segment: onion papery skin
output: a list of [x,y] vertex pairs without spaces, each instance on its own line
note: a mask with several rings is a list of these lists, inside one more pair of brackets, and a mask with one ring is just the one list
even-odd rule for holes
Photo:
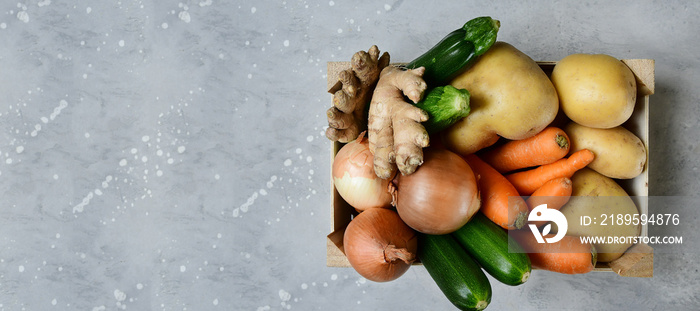
[[399,216],[393,209],[376,208],[363,211],[351,221],[346,228],[343,241],[345,254],[352,267],[363,277],[373,282],[388,282],[396,279],[405,273],[417,256],[418,242],[416,232],[404,223]]
[[413,174],[397,176],[397,187],[394,194],[396,208],[398,213],[405,223],[418,232],[436,235],[447,234],[455,231],[468,222],[475,213],[480,209],[481,203],[475,174],[467,162],[455,153],[443,148],[425,148],[424,153],[424,162]]
[[389,186],[391,179],[382,179],[376,176],[373,166],[373,156],[369,149],[369,145],[366,138],[361,134],[356,140],[345,145],[338,151],[333,161],[332,173],[334,186],[342,198],[351,206],[360,211],[375,207],[386,208],[391,207],[392,196],[389,191]]

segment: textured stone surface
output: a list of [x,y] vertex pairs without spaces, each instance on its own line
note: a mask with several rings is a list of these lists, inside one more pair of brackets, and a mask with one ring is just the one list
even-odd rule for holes
[[[273,1],[34,1],[1,2],[0,8],[0,164],[0,310],[449,310],[451,306],[422,267],[415,267],[397,281],[381,284],[366,281],[351,269],[325,267],[325,235],[329,233],[329,143],[323,135],[330,98],[326,91],[326,61],[347,61],[354,52],[377,44],[382,51],[390,51],[393,61],[409,61],[470,18],[487,14],[502,21],[500,39],[511,43],[536,60],[557,60],[573,52],[604,53],[621,58],[651,58],[656,60],[656,94],[651,97],[650,144],[650,195],[694,196],[700,189],[697,179],[700,61],[697,55],[700,3],[691,1],[673,2],[644,1],[588,2],[457,1],[423,8],[421,1]],[[627,279],[608,272],[575,277],[537,271],[523,287],[509,287],[493,282],[492,309],[697,309],[700,305],[695,282],[699,279],[697,253],[656,253],[654,279]],[[697,221],[697,209],[688,217]]]

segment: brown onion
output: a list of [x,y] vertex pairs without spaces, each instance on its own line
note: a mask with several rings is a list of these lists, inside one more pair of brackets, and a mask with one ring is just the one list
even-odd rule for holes
[[455,153],[441,148],[425,148],[424,153],[424,162],[413,174],[397,176],[397,187],[394,191],[394,203],[398,213],[407,225],[421,233],[438,235],[450,233],[460,228],[470,220],[480,207],[480,199],[475,174],[465,160]]
[[345,231],[343,243],[345,253],[351,265],[360,275],[369,280],[377,282],[385,282],[394,280],[401,276],[409,269],[411,264],[416,258],[417,248],[417,233],[405,224],[394,210],[382,208],[371,208],[362,212],[349,223]]
[[392,199],[391,195],[388,190],[391,179],[380,179],[375,173],[373,166],[373,156],[369,149],[369,144],[363,133],[354,141],[343,146],[335,156],[333,161],[332,174],[335,187],[340,195],[346,202],[359,211],[377,207],[390,207]]

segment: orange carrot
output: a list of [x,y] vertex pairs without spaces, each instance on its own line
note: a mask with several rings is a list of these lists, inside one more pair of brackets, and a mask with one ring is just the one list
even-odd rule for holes
[[549,180],[561,177],[566,177],[571,178],[575,172],[585,167],[595,159],[594,153],[587,149],[583,149],[573,153],[567,158],[561,159],[550,164],[543,165],[533,169],[509,174],[505,176],[513,185],[521,195],[526,196],[530,195],[536,190],[544,185]]
[[[529,230],[524,230],[509,231],[509,236],[513,238],[528,254],[533,268],[556,272],[566,274],[581,274],[591,272],[595,267],[597,260],[597,253],[594,246],[588,243],[583,243],[579,237],[573,236],[566,236],[560,241],[553,243],[538,243],[533,233]],[[554,234],[547,234],[544,239],[554,236]]]
[[522,228],[527,219],[527,215],[529,211],[528,207],[524,200],[510,182],[502,175],[473,153],[464,158],[478,177],[478,185],[482,202],[480,210],[485,216],[495,223],[504,228],[509,230]]
[[570,146],[567,134],[562,129],[551,126],[546,128],[534,136],[526,139],[509,141],[485,152],[482,158],[494,168],[501,173],[505,173],[520,169],[552,163],[564,157],[568,154]]
[[[541,187],[536,190],[526,201],[530,211],[537,206],[543,204],[547,204],[547,208],[559,210],[569,201],[573,188],[571,179],[567,177],[561,177],[550,180]],[[547,221],[532,221],[534,222],[529,222],[539,227],[545,224]]]

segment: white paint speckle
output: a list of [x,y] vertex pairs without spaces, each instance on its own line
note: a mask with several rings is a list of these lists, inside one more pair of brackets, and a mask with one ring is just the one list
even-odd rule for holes
[[181,11],[178,15],[179,19],[186,23],[190,23],[191,19],[190,15],[188,11]]
[[54,174],[53,177],[54,180],[58,180],[59,176],[56,174]]
[[163,29],[167,29],[169,27],[168,23],[164,22],[161,24],[161,28]]
[[289,40],[284,40],[283,45],[286,47],[288,47],[290,43]]
[[301,286],[302,289],[304,290],[308,289],[308,285],[306,283],[302,283]]
[[186,147],[184,146],[179,146],[177,150],[178,153],[184,153],[186,151]]
[[251,12],[252,14],[256,13],[257,10],[256,7],[252,7],[251,10]]
[[118,44],[120,47],[124,47],[125,46],[125,42],[124,40],[120,40],[118,43]]
[[0,23],[0,29],[5,29],[7,28],[7,24],[3,22],[4,23]]
[[215,180],[219,180],[220,179],[220,175],[219,174],[215,174],[214,177]]
[[337,33],[340,33],[338,34],[343,33],[343,29],[342,28],[338,28],[337,31]]
[[147,135],[146,135],[142,137],[142,141],[144,142],[148,142],[150,139],[151,138]]
[[186,266],[182,265],[180,267],[180,272],[185,272],[186,270]]
[[387,11],[391,10],[392,6],[389,4],[385,4],[384,7],[385,11]]
[[51,302],[51,303],[53,306],[57,305],[57,299],[54,298]]
[[313,160],[311,156],[307,156],[306,161],[309,163],[313,161],[311,160]]
[[51,0],[44,0],[39,2],[36,4],[40,7],[47,6],[51,4]]
[[94,196],[94,194],[91,190],[90,193],[88,193],[78,205],[74,206],[73,209],[73,213],[81,213],[85,210],[85,206],[89,204],[90,204],[90,199],[91,201]]
[[144,284],[139,283],[135,285],[137,286],[135,287],[139,290],[142,290],[144,286],[142,285]]
[[219,303],[218,299],[214,299],[212,302],[213,305],[215,306],[219,304]]
[[86,13],[89,14],[92,12],[92,8],[91,7],[87,7],[86,9]]
[[118,289],[115,289],[114,292],[114,296],[116,300],[120,302],[126,300],[127,295],[122,291]]
[[248,211],[250,206],[252,206],[252,205],[258,197],[258,192],[254,192],[247,200],[246,202],[239,207],[240,211],[245,213],[246,212]]
[[335,2],[333,1],[329,1],[329,6],[334,6],[335,4]]
[[24,146],[20,146],[16,147],[16,150],[15,150],[17,154],[21,154],[24,150]]
[[312,135],[308,135],[310,136],[307,136],[306,140],[308,141],[306,142],[311,142],[315,139],[314,138]]
[[29,16],[27,12],[23,10],[24,11],[19,11],[17,14],[17,18],[21,21],[25,23],[28,23],[29,21]]
[[18,268],[18,270],[21,274],[22,273],[25,271],[25,267],[22,265],[21,264]]
[[121,159],[119,163],[119,166],[123,167],[127,165],[127,160],[125,159]]
[[290,159],[286,159],[284,162],[284,166],[289,167],[287,166],[291,166],[292,162],[292,160]]
[[278,294],[279,294],[280,299],[285,302],[290,300],[291,298],[291,294],[283,289],[280,289]]
[[49,116],[50,120],[54,120],[59,114],[60,116],[61,111],[67,107],[68,105],[67,101],[63,100],[60,100],[59,105],[60,106],[55,107],[53,111]]
[[336,274],[332,274],[331,276],[331,280],[336,280],[338,279],[338,275]]

